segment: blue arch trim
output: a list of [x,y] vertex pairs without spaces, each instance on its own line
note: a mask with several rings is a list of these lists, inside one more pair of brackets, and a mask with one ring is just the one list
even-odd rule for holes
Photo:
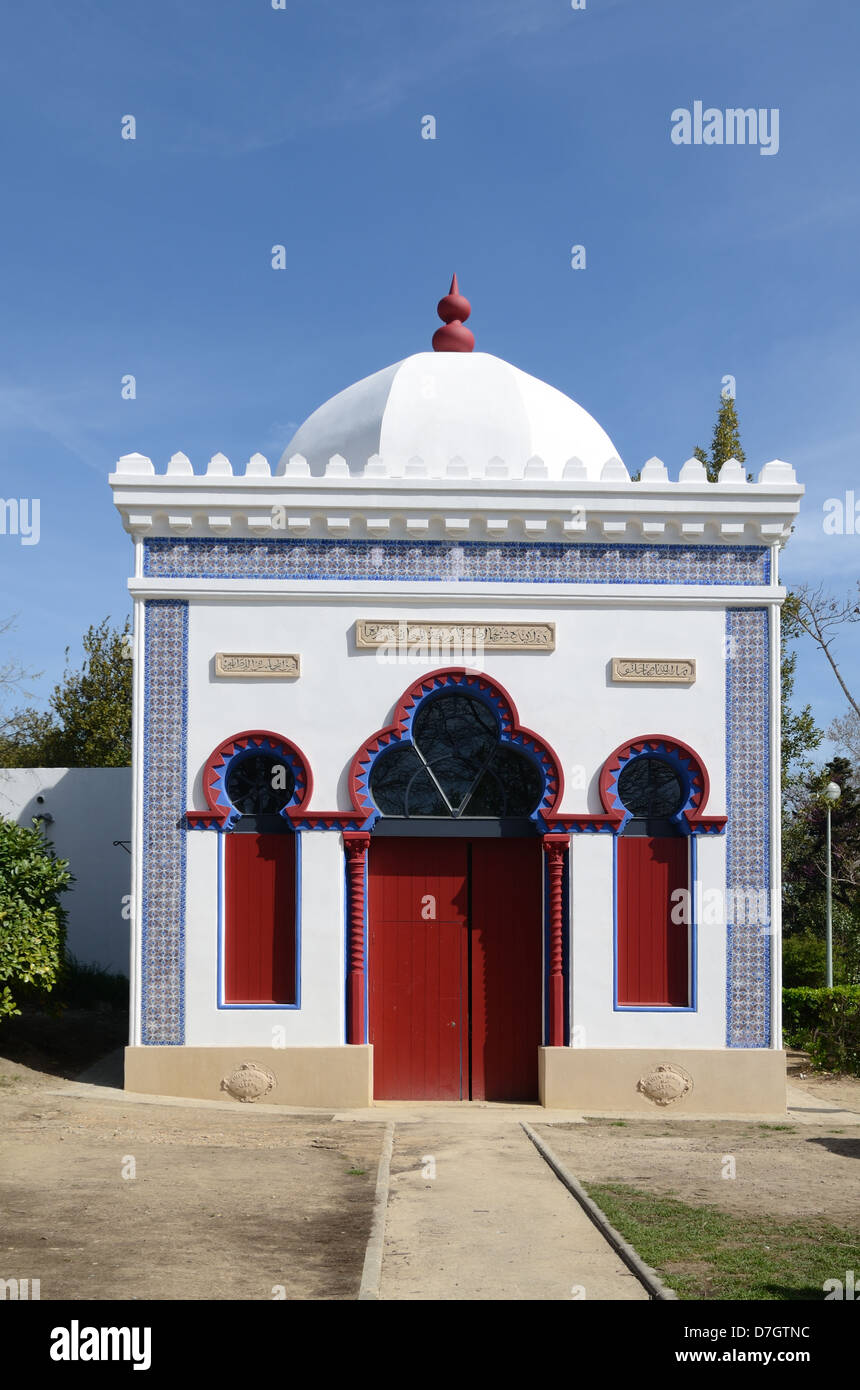
[[305,776],[302,764],[289,747],[280,740],[263,737],[248,736],[235,742],[234,752],[213,768],[213,774],[210,789],[217,806],[229,813],[222,829],[230,831],[242,815],[229,798],[226,788],[226,782],[233,767],[243,760],[260,753],[271,754],[289,768],[293,778],[293,793],[279,814],[290,822],[286,812],[301,801],[305,787]]
[[685,813],[694,809],[702,789],[696,764],[676,747],[662,741],[654,740],[645,743],[639,748],[618,759],[618,766],[612,771],[607,788],[607,795],[611,805],[611,809],[623,813],[615,834],[622,834],[633,815],[625,806],[618,795],[618,784],[621,774],[630,763],[642,757],[657,757],[672,767],[679,779],[684,797],[683,805],[670,818],[684,835],[691,835],[691,829]]

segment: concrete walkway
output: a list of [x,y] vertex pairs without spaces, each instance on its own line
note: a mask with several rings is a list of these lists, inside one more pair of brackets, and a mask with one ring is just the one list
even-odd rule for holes
[[831,1126],[835,1124],[854,1126],[860,1125],[860,1114],[857,1110],[846,1108],[837,1101],[828,1101],[826,1095],[811,1095],[809,1091],[789,1081],[786,1088],[787,1098],[787,1118],[792,1121],[806,1124]]
[[379,1298],[383,1300],[647,1300],[648,1294],[550,1169],[520,1127],[520,1118],[535,1119],[534,1109],[457,1107],[410,1110],[399,1119],[393,1106],[386,1117],[396,1120]]

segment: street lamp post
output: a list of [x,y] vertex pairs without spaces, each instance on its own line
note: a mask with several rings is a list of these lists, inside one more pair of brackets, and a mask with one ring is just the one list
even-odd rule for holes
[[841,788],[834,782],[830,782],[823,792],[827,802],[826,843],[826,982],[827,988],[833,988],[832,927],[832,876],[831,853],[831,812],[832,804],[838,800],[841,795]]

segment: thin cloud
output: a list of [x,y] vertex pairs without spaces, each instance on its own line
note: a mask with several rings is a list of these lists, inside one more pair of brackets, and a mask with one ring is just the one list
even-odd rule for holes
[[53,397],[41,390],[25,386],[0,386],[0,431],[20,430],[24,429],[47,436],[73,454],[88,467],[103,477],[105,472],[102,463],[97,461],[101,448],[94,435],[80,424],[74,415],[75,397],[71,394]]

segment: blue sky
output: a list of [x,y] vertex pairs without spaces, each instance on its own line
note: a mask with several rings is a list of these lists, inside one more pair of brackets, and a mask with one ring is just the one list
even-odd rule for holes
[[[340,388],[428,344],[452,269],[472,303],[477,346],[555,384],[597,416],[632,472],[656,453],[674,475],[697,443],[709,445],[723,375],[735,376],[743,443],[752,472],[774,456],[793,462],[808,493],[782,568],[785,581],[818,580],[845,594],[860,574],[860,535],[824,535],[822,502],[860,487],[858,80],[860,9],[850,0],[746,0],[710,5],[682,0],[587,0],[583,11],[562,0],[441,0],[427,6],[384,0],[291,0],[279,11],[267,0],[150,0],[143,5],[47,0],[6,14],[0,65],[4,215],[0,224],[0,496],[41,498],[40,544],[0,535],[0,616],[19,615],[0,652],[45,673],[29,687],[43,701],[90,622],[125,616],[131,552],[105,481],[118,455],[138,449],[160,467],[181,448],[200,472],[218,449],[240,466],[257,449],[275,459],[303,417]],[[779,151],[769,157],[753,146],[675,146],[670,139],[672,110],[706,106],[779,109]],[[825,725],[845,704],[823,657],[801,647],[798,692]],[[860,687],[860,627],[839,642],[846,677]],[[586,245],[587,269],[570,269],[571,245]],[[286,245],[287,270],[271,270],[271,246]],[[135,374],[137,399],[121,399],[123,374]],[[436,117],[436,140],[421,139],[422,116]],[[120,139],[124,115],[135,115],[136,140]]]

